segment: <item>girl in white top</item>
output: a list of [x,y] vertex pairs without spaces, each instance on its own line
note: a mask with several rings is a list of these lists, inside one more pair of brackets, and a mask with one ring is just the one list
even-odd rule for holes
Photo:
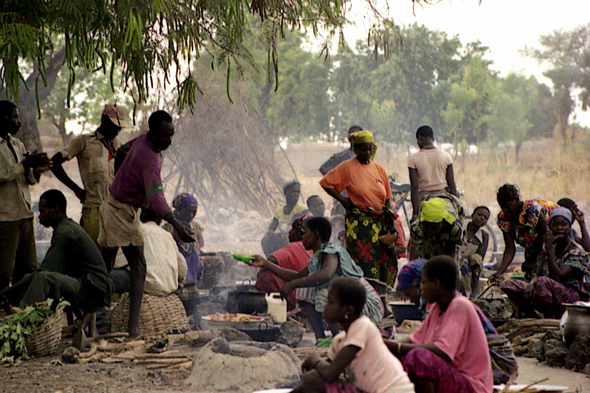
[[[367,317],[361,315],[366,299],[365,289],[359,281],[351,278],[339,278],[333,282],[329,289],[328,300],[323,311],[324,318],[330,323],[339,323],[344,330],[333,338],[329,354],[329,361],[323,360],[316,354],[312,354],[303,364],[304,377],[303,384],[294,389],[293,393],[325,392],[330,393],[353,393],[357,392],[376,393],[414,393],[414,387],[399,361],[387,348],[376,325]],[[346,380],[338,379],[343,372]]]

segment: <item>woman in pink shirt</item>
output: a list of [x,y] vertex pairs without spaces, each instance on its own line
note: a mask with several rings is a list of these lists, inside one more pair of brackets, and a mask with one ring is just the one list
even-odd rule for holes
[[[303,384],[294,389],[292,393],[305,393],[316,392],[339,393],[414,393],[414,388],[398,359],[389,352],[376,325],[366,316],[361,316],[366,300],[366,291],[364,285],[357,279],[348,277],[336,279],[329,288],[328,299],[323,311],[324,317],[328,323],[339,323],[344,330],[333,338],[329,353],[329,361],[322,360],[317,353],[312,354],[304,363],[302,367],[305,374]],[[344,372],[345,379],[339,379]]]
[[488,345],[485,333],[475,308],[467,298],[457,295],[458,272],[454,260],[446,256],[438,256],[431,259],[425,264],[422,274],[422,295],[426,302],[433,304],[425,320],[416,332],[411,335],[406,342],[385,340],[388,347],[393,354],[400,358],[414,385],[417,393],[427,392],[484,393],[492,392],[493,386],[493,377]]

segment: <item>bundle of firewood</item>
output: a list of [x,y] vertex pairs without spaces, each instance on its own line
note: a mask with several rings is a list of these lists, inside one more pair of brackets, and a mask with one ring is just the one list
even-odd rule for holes
[[529,342],[535,340],[540,339],[548,332],[553,332],[555,333],[559,331],[559,320],[555,319],[511,319],[505,324],[497,329],[498,333],[507,337],[511,342],[516,353],[524,351],[526,352],[526,348]]

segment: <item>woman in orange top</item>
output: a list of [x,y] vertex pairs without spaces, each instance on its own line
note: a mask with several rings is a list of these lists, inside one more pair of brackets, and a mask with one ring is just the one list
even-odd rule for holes
[[[367,130],[356,132],[349,137],[356,157],[342,163],[324,176],[320,183],[326,192],[342,204],[346,210],[346,248],[348,252],[362,269],[365,277],[379,280],[393,287],[397,273],[397,262],[395,244],[397,233],[395,226],[396,214],[390,209],[393,205],[390,184],[386,173],[383,167],[373,161],[377,148],[374,143],[373,133]],[[348,197],[341,195],[342,190],[347,190]]]

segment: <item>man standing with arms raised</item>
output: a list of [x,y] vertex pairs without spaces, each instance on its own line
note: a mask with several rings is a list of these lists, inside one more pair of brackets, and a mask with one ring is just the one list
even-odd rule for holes
[[29,186],[38,182],[41,172],[49,169],[50,161],[45,153],[33,154],[28,154],[24,144],[14,136],[20,129],[19,115],[16,105],[3,99],[0,103],[0,290],[7,288],[11,282],[18,282],[27,274],[35,272],[37,268],[37,258],[34,226],[33,219],[34,215],[31,209],[31,198]]
[[131,275],[129,319],[128,326],[129,338],[135,338],[140,334],[139,325],[139,317],[143,295],[146,273],[146,265],[138,209],[143,207],[152,209],[157,215],[170,223],[183,241],[188,243],[195,241],[190,231],[175,218],[164,196],[161,178],[162,152],[170,146],[174,133],[174,127],[171,116],[166,111],[156,111],[149,116],[149,131],[123,145],[117,152],[115,160],[115,178],[110,188],[110,193],[100,207],[100,229],[98,242],[102,249],[102,255],[109,271],[113,268],[118,248],[122,248],[129,265]]
[[[52,159],[53,165],[52,172],[61,182],[73,191],[83,205],[82,214],[80,224],[91,238],[96,242],[98,237],[100,225],[99,220],[99,209],[109,192],[109,186],[114,178],[114,164],[116,152],[121,145],[117,137],[122,128],[128,127],[126,120],[126,113],[122,107],[115,105],[105,105],[102,113],[100,126],[94,133],[82,135],[75,138],[61,151],[55,154]],[[75,157],[77,158],[80,175],[84,188],[79,187],[68,175],[61,164]]]
[[448,153],[435,147],[434,142],[434,135],[431,127],[426,125],[418,128],[416,135],[417,141],[420,151],[409,156],[408,160],[408,164],[411,187],[411,197],[413,212],[411,221],[415,221],[419,216],[421,202],[428,195],[434,196],[443,193],[447,193],[457,196],[457,191],[454,176],[452,156]]

